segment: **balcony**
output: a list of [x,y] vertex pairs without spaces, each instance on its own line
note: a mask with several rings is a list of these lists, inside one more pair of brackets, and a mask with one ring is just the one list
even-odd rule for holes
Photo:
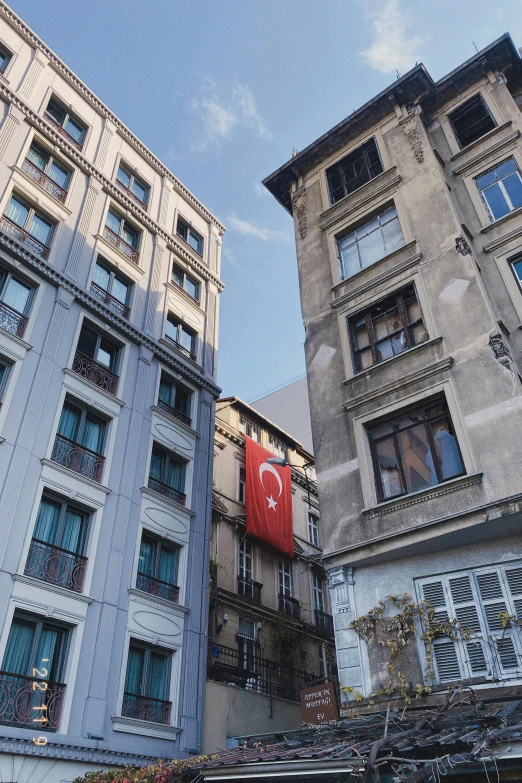
[[57,585],[80,593],[82,592],[87,562],[87,558],[62,548],[36,539],[32,539],[24,574],[47,583]]
[[57,131],[73,146],[81,152],[83,145],[74,139],[60,124],[56,122],[52,116],[45,112],[44,116],[47,122],[51,124],[53,128]]
[[180,411],[166,403],[162,400],[158,398],[157,406],[165,412],[171,416],[179,420],[188,426],[191,426],[192,423],[191,418],[180,412]]
[[172,705],[169,701],[162,700],[125,692],[123,699],[121,715],[125,717],[146,721],[169,725]]
[[49,255],[49,248],[37,240],[19,226],[4,215],[3,214],[1,221],[1,228],[18,242],[26,247],[31,252],[45,259],[47,259]]
[[165,335],[166,339],[175,346],[177,350],[178,350],[190,358],[194,361],[196,361],[196,355],[180,343],[173,339],[169,335]]
[[297,620],[301,619],[300,618],[300,605],[299,601],[293,598],[279,594],[279,611]]
[[106,240],[121,253],[138,266],[139,260],[139,252],[120,237],[107,226],[105,226],[103,230],[103,235]]
[[93,296],[101,301],[112,310],[126,319],[128,319],[130,314],[130,308],[96,284],[97,283],[92,282],[90,292]]
[[120,378],[98,362],[78,351],[77,351],[74,358],[72,366],[72,371],[89,381],[101,389],[113,395],[116,395]]
[[219,682],[232,683],[246,690],[266,695],[299,702],[299,693],[300,689],[316,679],[316,675],[277,663],[261,656],[226,647],[218,644],[210,643],[208,651],[207,674],[208,679]]
[[242,596],[257,604],[261,604],[261,590],[263,585],[251,579],[238,575],[237,579],[238,583],[238,595]]
[[[32,677],[0,671],[0,724],[4,725],[31,728],[38,732],[55,732],[59,727],[66,686],[65,684],[42,680],[38,680],[38,686],[35,690],[32,683],[36,680]],[[34,709],[46,705],[46,710]]]
[[0,301],[0,327],[13,334],[21,338],[23,338],[28,321],[28,318],[5,303]]
[[101,482],[105,459],[103,456],[57,433],[51,457],[51,460],[87,478],[97,482]]
[[22,170],[25,172],[47,192],[54,198],[63,203],[66,201],[67,191],[62,188],[36,166],[28,159],[26,158],[22,165]]
[[121,190],[132,200],[133,200],[135,204],[145,211],[148,209],[148,205],[140,200],[137,196],[118,179],[116,179],[116,183]]
[[329,635],[334,635],[334,629],[333,618],[331,615],[317,609],[314,610],[315,626],[320,630]]
[[137,575],[136,588],[155,596],[175,603],[179,603],[179,596],[180,588],[176,586],[151,576],[138,572]]
[[186,495],[172,487],[150,476],[149,475],[148,485],[150,489],[156,492],[181,505],[186,506]]

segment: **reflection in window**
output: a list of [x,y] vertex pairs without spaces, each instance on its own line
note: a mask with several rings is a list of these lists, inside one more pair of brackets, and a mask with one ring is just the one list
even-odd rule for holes
[[384,171],[375,139],[373,138],[359,147],[336,164],[327,170],[326,174],[331,204],[335,203]]
[[499,165],[475,179],[478,188],[491,220],[497,220],[522,206],[522,180],[520,172],[513,158],[510,158]]
[[342,280],[350,277],[401,247],[404,242],[396,208],[392,207],[385,211],[346,236],[338,240],[340,275]]

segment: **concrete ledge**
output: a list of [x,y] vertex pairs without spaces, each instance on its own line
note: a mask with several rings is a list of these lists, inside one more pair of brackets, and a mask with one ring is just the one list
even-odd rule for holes
[[368,518],[372,518],[397,511],[402,509],[434,498],[438,496],[444,495],[482,482],[483,472],[477,472],[469,475],[458,477],[423,490],[408,495],[404,497],[386,501],[370,508],[363,509],[362,513]]
[[114,731],[119,731],[121,732],[153,737],[163,739],[175,739],[177,735],[181,732],[181,727],[170,726],[152,722],[129,718],[121,716],[111,716]]

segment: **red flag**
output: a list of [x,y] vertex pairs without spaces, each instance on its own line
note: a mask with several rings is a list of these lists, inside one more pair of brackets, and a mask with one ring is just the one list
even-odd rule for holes
[[246,448],[246,533],[280,551],[289,557],[293,557],[294,551],[292,512],[291,468],[274,465],[267,462],[267,458],[275,458],[272,454],[250,438],[245,436]]

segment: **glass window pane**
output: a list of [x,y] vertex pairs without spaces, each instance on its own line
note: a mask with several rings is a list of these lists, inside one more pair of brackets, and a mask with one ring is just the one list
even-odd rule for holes
[[78,341],[77,350],[84,355],[94,359],[96,355],[96,348],[99,336],[96,331],[86,324],[83,324]]
[[50,167],[49,172],[49,177],[57,184],[63,189],[65,190],[67,186],[69,178],[69,171],[54,161],[53,162]]
[[384,499],[390,498],[399,495],[403,492],[395,448],[394,442],[391,438],[376,444],[376,457],[381,480],[383,495]]
[[99,347],[95,358],[97,362],[101,364],[110,369],[114,361],[114,357],[115,353],[114,349],[108,347],[107,344],[102,342]]
[[172,281],[180,287],[183,287],[183,277],[184,273],[180,268],[173,264],[172,273]]
[[38,168],[43,171],[49,159],[49,155],[40,147],[33,144],[29,149],[27,154],[27,158]]
[[360,271],[361,267],[357,246],[356,244],[352,244],[352,245],[344,249],[341,254],[342,273],[343,279],[347,279]]
[[363,317],[355,323],[353,327],[354,341],[355,345],[357,349],[361,349],[367,347],[369,344],[369,338],[366,326],[366,321]]
[[[65,523],[61,533],[60,539],[57,544],[71,552],[83,554],[86,536],[86,520],[85,516],[67,507],[65,518]],[[66,569],[66,576],[69,582],[72,574],[70,570]]]
[[386,317],[384,314],[372,319],[374,333],[377,340],[383,339],[385,337],[389,334]]
[[12,623],[2,664],[2,670],[8,672],[15,674],[30,675],[31,655],[36,628],[36,624],[30,621],[19,618],[14,618]]
[[102,454],[105,427],[104,423],[92,418],[88,415],[87,415],[81,442],[82,445],[98,454]]
[[478,184],[479,189],[483,189],[493,184],[497,181],[497,175],[495,170],[492,170],[476,178],[477,186]]
[[121,235],[124,241],[128,244],[136,250],[138,246],[138,232],[127,223],[125,222],[122,230]]
[[170,655],[166,655],[162,653],[151,652],[150,656],[150,660],[146,686],[146,695],[150,698],[163,700],[167,700],[168,695],[167,691],[168,683],[168,669],[170,661]]
[[118,170],[117,179],[130,190],[131,182],[131,177],[129,173],[120,165]]
[[517,172],[510,175],[503,180],[503,184],[508,194],[510,200],[514,209],[522,206],[522,181],[518,172]]
[[190,333],[182,326],[180,332],[180,342],[182,346],[192,353],[193,351],[193,345],[194,339],[192,334]]
[[513,268],[515,272],[515,274],[520,284],[522,281],[522,259],[513,263]]
[[515,162],[513,158],[508,159],[495,168],[494,172],[497,178],[502,178],[513,172],[517,171],[517,167]]
[[438,480],[429,446],[425,424],[402,431],[399,436],[402,462],[408,492],[414,492],[438,483]]
[[137,180],[134,180],[132,191],[137,198],[143,203],[145,204],[147,203],[148,189]]
[[383,361],[387,359],[392,357],[394,354],[391,338],[383,341],[377,344],[377,348],[379,359],[379,361]]
[[158,569],[158,573],[157,575],[159,579],[172,585],[177,585],[177,579],[178,555],[178,550],[168,548],[161,546],[160,549]]
[[201,238],[196,235],[190,230],[188,240],[191,247],[197,252],[201,255],[201,250],[202,242]]
[[195,299],[199,299],[199,284],[191,278],[187,276],[185,282],[185,291],[191,296]]
[[50,240],[53,226],[49,221],[36,214],[34,214],[27,229],[29,233],[41,243],[46,246],[50,245]]
[[97,263],[95,267],[93,278],[94,282],[100,287],[107,291],[109,286],[110,274],[108,270],[104,267]]
[[171,398],[172,400],[172,396],[173,385],[162,378],[160,382],[159,393],[159,399],[168,404],[168,405],[172,405]]
[[448,479],[463,472],[463,468],[458,449],[456,439],[449,429],[449,422],[446,420],[442,420],[433,424],[432,427],[435,444],[443,479]]
[[5,214],[8,218],[19,226],[23,228],[27,220],[30,208],[13,196],[12,196],[7,206]]
[[253,639],[255,639],[255,630],[254,621],[246,620],[240,617],[238,631],[240,635]]
[[58,428],[58,433],[68,439],[76,442],[81,418],[81,410],[78,408],[66,402],[63,407]]
[[15,310],[20,313],[25,314],[28,308],[29,300],[31,295],[32,289],[28,286],[11,277],[9,280],[1,298],[4,302]]
[[370,348],[360,351],[357,355],[358,369],[363,370],[369,367],[373,366],[374,362],[372,352]]
[[422,322],[420,322],[412,328],[411,333],[412,331],[412,340],[414,345],[417,345],[427,340],[428,338],[428,334]]
[[138,572],[149,576],[153,576],[154,544],[150,540],[142,539],[140,547],[138,566]]
[[61,507],[59,503],[46,499],[42,499],[39,508],[33,536],[37,539],[51,544],[55,543],[55,539],[57,531]]
[[385,255],[385,250],[381,230],[377,230],[362,238],[358,243],[359,251],[361,259],[361,266],[365,268],[371,265],[380,259]]
[[109,210],[107,216],[106,223],[107,227],[115,233],[119,235],[121,224],[121,220],[119,216],[115,214],[112,210]]
[[380,225],[379,218],[377,217],[362,226],[356,230],[355,234],[357,239],[359,240],[366,236],[370,233],[379,229]]
[[422,315],[421,310],[416,298],[414,297],[405,302],[405,305],[408,319],[408,323],[411,324],[421,319]]
[[124,689],[126,692],[140,695],[143,673],[145,653],[142,649],[130,646],[128,655],[126,677]]
[[185,241],[187,240],[188,232],[188,228],[186,224],[180,219],[178,219],[177,224],[177,234],[182,237]]
[[123,282],[115,276],[112,280],[111,295],[123,304],[127,303],[128,294],[129,290],[129,285]]
[[150,470],[150,476],[160,481],[164,481],[164,466],[166,458],[164,454],[153,450],[151,457]]
[[483,191],[485,197],[493,217],[495,220],[502,217],[510,212],[510,208],[500,188],[499,184],[495,184]]
[[167,462],[166,470],[165,483],[169,486],[181,492],[184,490],[185,468],[185,464],[171,458],[169,458]]
[[46,110],[49,115],[61,126],[65,118],[65,112],[61,106],[57,103],[51,99]]
[[166,326],[166,335],[168,337],[176,342],[178,341],[178,325],[172,319],[167,319]]
[[73,139],[79,143],[81,143],[83,139],[84,133],[84,127],[72,118],[69,118],[65,126],[66,131]]
[[174,406],[177,410],[185,415],[189,415],[190,405],[190,392],[187,391],[179,387],[176,387],[175,392],[175,401]]
[[404,242],[400,223],[397,217],[395,219],[387,223],[383,227],[383,231],[386,255],[393,252],[403,246]]

